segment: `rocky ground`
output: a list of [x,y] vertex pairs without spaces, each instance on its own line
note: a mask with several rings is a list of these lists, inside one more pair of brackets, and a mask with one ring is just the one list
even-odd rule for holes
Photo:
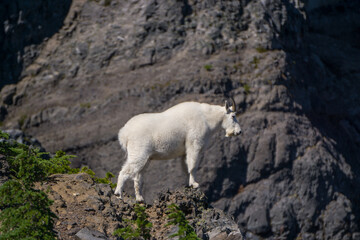
[[[134,219],[136,215],[134,211],[135,199],[126,195],[123,200],[117,199],[109,185],[95,183],[89,175],[82,173],[81,174],[65,175],[60,174],[51,176],[48,181],[37,187],[47,192],[49,196],[54,202],[51,209],[58,217],[55,224],[55,230],[58,234],[58,239],[91,239],[90,236],[97,237],[96,239],[118,239],[113,236],[114,229],[127,226],[126,219]],[[167,216],[168,206],[175,203],[185,214],[187,219],[194,228],[197,234],[201,239],[224,240],[238,240],[242,239],[241,233],[236,223],[228,216],[218,209],[209,208],[205,195],[201,191],[188,188],[172,191],[162,192],[158,194],[156,199],[152,205],[146,205],[146,212],[149,216],[148,220],[152,223],[151,233],[152,239],[163,240],[171,239],[170,235],[176,233],[178,229],[177,226],[172,225],[166,226],[169,221]]]
[[[3,128],[19,128],[39,139],[47,151],[62,149],[78,156],[74,163],[75,168],[86,164],[103,176],[108,170],[117,173],[125,159],[117,141],[117,132],[129,118],[139,113],[161,111],[179,102],[190,100],[221,104],[228,95],[233,95],[240,108],[239,120],[244,133],[239,138],[225,139],[222,131],[215,135],[199,164],[198,181],[212,205],[232,215],[251,238],[358,239],[360,234],[360,193],[357,187],[360,182],[360,134],[359,109],[360,19],[360,4],[356,1],[257,0],[225,1],[141,1],[97,1],[75,0],[58,8],[56,12],[63,21],[58,31],[25,32],[29,39],[21,44],[16,40],[22,26],[32,29],[44,29],[50,14],[32,22],[34,7],[17,0],[18,4],[2,15],[10,30],[0,33],[0,42],[13,47],[14,51],[2,50],[8,59],[20,59],[21,65],[12,60],[11,76],[18,76],[19,83],[2,87],[0,94],[0,120]],[[176,160],[151,163],[144,177],[145,200],[151,204],[161,189],[174,189],[187,183],[187,176],[181,170],[180,162]],[[133,196],[132,187],[129,183],[125,191]],[[34,37],[43,38],[36,42]]]

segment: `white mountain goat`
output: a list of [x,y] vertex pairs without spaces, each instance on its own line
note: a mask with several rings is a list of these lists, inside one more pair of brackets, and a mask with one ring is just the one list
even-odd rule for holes
[[195,181],[195,173],[198,161],[199,154],[206,144],[209,138],[215,131],[221,127],[226,131],[225,137],[240,135],[241,129],[236,117],[236,108],[233,98],[231,107],[226,100],[225,107],[221,106],[194,102],[186,102],[176,105],[161,113],[146,113],[135,116],[128,121],[123,128],[121,128],[118,135],[121,147],[127,152],[127,159],[122,168],[119,174],[117,185],[115,192],[121,199],[123,186],[127,179],[132,178],[134,182],[135,193],[137,202],[144,200],[141,194],[141,172],[148,161],[153,159],[162,160],[172,159],[177,157],[186,156],[186,164],[190,175],[189,182],[190,186],[196,188],[200,185]]

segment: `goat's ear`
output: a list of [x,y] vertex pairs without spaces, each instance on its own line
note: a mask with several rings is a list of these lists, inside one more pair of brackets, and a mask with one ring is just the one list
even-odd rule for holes
[[228,110],[230,106],[227,100],[225,100],[225,109]]
[[230,111],[230,108],[231,106],[227,100],[225,100],[225,108],[227,113],[231,112]]

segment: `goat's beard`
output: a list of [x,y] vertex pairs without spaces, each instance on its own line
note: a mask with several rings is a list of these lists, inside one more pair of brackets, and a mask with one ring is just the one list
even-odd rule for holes
[[231,137],[235,135],[233,131],[231,132],[226,132],[225,138],[226,137]]

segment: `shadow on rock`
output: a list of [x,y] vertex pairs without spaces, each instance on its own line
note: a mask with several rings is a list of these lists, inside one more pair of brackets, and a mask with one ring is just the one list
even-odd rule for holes
[[38,55],[40,51],[40,45],[45,39],[49,38],[57,32],[63,26],[63,22],[69,10],[72,0],[48,0],[44,1],[10,0],[5,0],[1,2],[0,15],[0,21],[4,27],[0,29],[0,86],[0,90],[4,85],[17,83],[24,68],[32,62]]

